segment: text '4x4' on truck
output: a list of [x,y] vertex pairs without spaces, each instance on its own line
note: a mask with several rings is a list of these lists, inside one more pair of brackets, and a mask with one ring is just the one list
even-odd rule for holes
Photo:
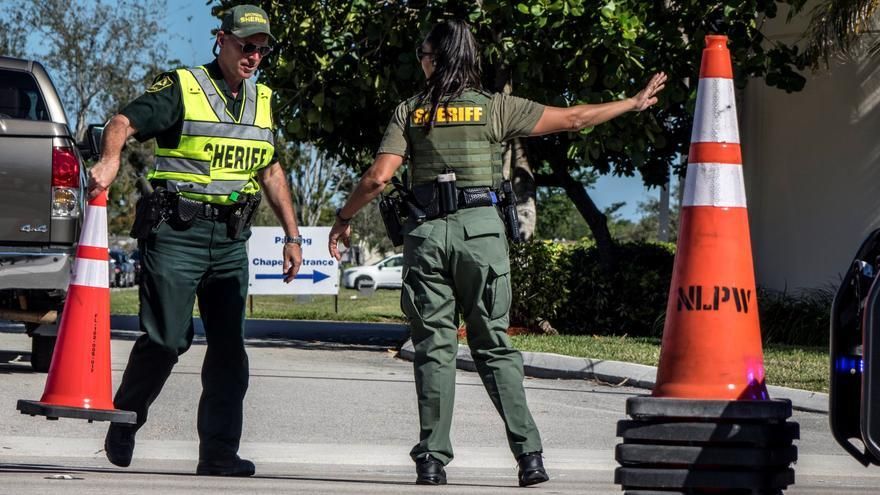
[[38,371],[48,371],[69,281],[84,210],[86,178],[82,157],[91,157],[97,149],[93,140],[99,139],[97,130],[89,133],[90,146],[78,145],[72,135],[59,97],[45,69],[37,62],[0,56],[0,319],[23,323],[32,340],[31,364]]

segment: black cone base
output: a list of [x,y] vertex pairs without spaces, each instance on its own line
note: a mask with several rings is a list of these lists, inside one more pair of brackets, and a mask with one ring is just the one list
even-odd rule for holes
[[621,485],[626,495],[720,494],[777,495],[794,482],[794,472],[790,466],[797,461],[797,450],[792,442],[799,437],[799,426],[790,420],[791,404],[788,400],[739,401],[701,400],[634,397],[627,400],[627,413],[631,419],[618,421],[617,434],[624,441],[616,447],[615,457],[621,466],[615,472],[615,483]]
[[44,416],[50,420],[56,420],[61,417],[79,419],[84,419],[90,421],[107,421],[115,423],[132,424],[136,424],[136,413],[132,411],[114,410],[107,410],[80,408],[54,405],[45,403],[39,401],[19,400],[16,407],[22,414],[27,414],[33,416]]

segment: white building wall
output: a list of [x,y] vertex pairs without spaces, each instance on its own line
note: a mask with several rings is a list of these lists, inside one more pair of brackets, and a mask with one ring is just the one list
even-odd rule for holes
[[[749,84],[743,97],[740,118],[745,177],[757,281],[760,286],[781,290],[791,290],[837,286],[860,244],[869,232],[880,226],[880,59],[873,62],[837,64],[829,72],[808,74],[806,87],[802,92],[789,94],[756,80]],[[784,26],[778,36],[792,42],[791,26]]]

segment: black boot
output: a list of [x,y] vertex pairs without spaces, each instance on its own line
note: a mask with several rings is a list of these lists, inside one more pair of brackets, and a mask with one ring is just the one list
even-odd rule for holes
[[422,457],[419,457],[416,461],[417,477],[416,484],[421,485],[447,485],[445,469],[441,462],[430,455],[426,455]]
[[134,426],[111,423],[105,438],[105,442],[104,447],[106,456],[111,463],[117,466],[124,467],[128,467],[131,463],[135,441],[135,434],[136,430]]
[[524,487],[548,481],[549,478],[543,465],[542,456],[541,452],[525,453],[517,458],[519,470],[518,474],[519,482],[519,486]]
[[253,462],[237,457],[226,460],[200,460],[197,466],[196,475],[218,476],[247,477],[254,475],[255,471],[255,466]]

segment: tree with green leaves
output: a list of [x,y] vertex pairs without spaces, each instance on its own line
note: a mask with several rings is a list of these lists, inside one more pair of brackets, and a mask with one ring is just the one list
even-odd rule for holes
[[805,51],[810,62],[817,67],[821,65],[828,66],[831,58],[837,56],[856,58],[863,56],[874,57],[880,55],[880,38],[877,27],[880,22],[877,15],[880,10],[880,0],[823,0],[812,8],[810,23],[806,34],[808,43]]
[[[659,241],[660,221],[662,204],[658,197],[652,197],[644,201],[639,201],[637,211],[641,215],[639,219],[634,221],[617,218],[613,213],[609,215],[611,230],[616,240],[623,242],[639,242],[650,241],[655,242]],[[668,212],[669,223],[667,242],[676,243],[678,231],[678,225],[680,209],[677,200],[670,205]],[[671,195],[678,197],[677,187]]]
[[[35,0],[27,2],[0,0],[3,7],[0,17],[0,53],[8,50],[8,54],[34,59],[45,65],[56,85],[77,139],[82,140],[89,123],[102,122],[142,92],[156,73],[177,62],[167,60],[166,32],[161,17],[167,10],[166,0],[107,0],[89,1]],[[134,213],[134,173],[123,173],[109,192],[109,232],[117,234],[127,233]],[[129,171],[140,172],[152,163],[152,144],[132,143],[126,147],[122,161],[129,164]],[[28,36],[33,36],[32,43],[28,43]]]
[[[21,57],[25,54],[25,47],[29,30],[29,26],[18,19],[7,15],[5,16],[0,16],[0,56]],[[8,12],[15,9],[19,2],[12,0],[0,0],[0,11]]]
[[168,9],[165,0],[136,1],[132,0],[93,1],[75,0],[37,0],[11,3],[11,9],[3,14],[27,26],[39,40],[24,54],[40,61],[50,70],[68,114],[75,123],[75,137],[82,139],[90,119],[104,119],[140,93],[149,79],[168,63],[166,59],[165,31],[160,15]]
[[589,228],[572,203],[568,198],[564,190],[557,188],[543,188],[537,191],[536,199],[540,214],[537,219],[534,238],[542,240],[576,240],[590,236]]
[[305,226],[314,226],[321,225],[321,220],[330,220],[334,217],[331,203],[336,200],[337,195],[342,191],[350,189],[353,183],[353,174],[350,169],[344,167],[334,158],[319,150],[311,144],[298,144],[299,157],[291,161],[289,174],[295,209],[299,218],[298,225]]
[[[449,16],[469,20],[481,45],[485,88],[559,106],[612,101],[635,93],[653,72],[664,71],[671,76],[660,102],[652,111],[617,119],[609,124],[572,133],[523,140],[511,144],[512,177],[521,201],[532,202],[537,187],[561,187],[587,222],[606,261],[613,263],[613,244],[606,219],[577,178],[580,170],[627,176],[639,171],[647,185],[663,185],[688,148],[703,39],[709,32],[729,35],[736,82],[741,88],[750,77],[761,77],[770,85],[788,91],[800,90],[806,80],[797,72],[804,66],[797,47],[766,39],[761,32],[764,20],[775,16],[779,4],[799,5],[803,0],[647,1],[621,0],[424,1],[376,2],[365,0],[277,0],[260,2],[272,19],[278,41],[273,63],[264,70],[263,78],[277,93],[276,114],[282,130],[291,140],[307,142],[361,171],[369,165],[396,103],[417,93],[424,81],[414,53],[432,24]],[[218,13],[235,3],[231,0],[221,0]]]

